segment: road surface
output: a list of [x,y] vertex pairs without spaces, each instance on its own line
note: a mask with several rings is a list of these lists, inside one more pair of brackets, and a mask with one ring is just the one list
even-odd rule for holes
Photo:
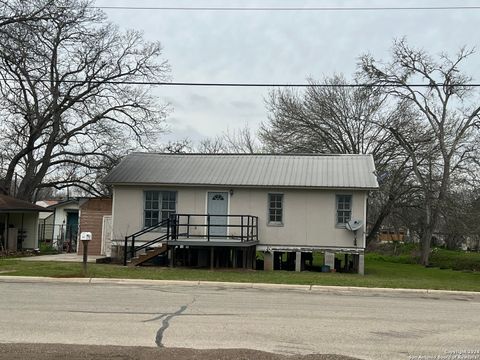
[[282,354],[339,354],[365,359],[414,359],[423,356],[448,356],[463,351],[478,356],[467,359],[480,359],[480,295],[435,293],[431,294],[372,291],[328,291],[268,287],[256,289],[221,285],[188,286],[182,285],[117,284],[47,283],[4,282],[0,279],[0,343],[47,343],[209,349],[237,348],[258,350]]

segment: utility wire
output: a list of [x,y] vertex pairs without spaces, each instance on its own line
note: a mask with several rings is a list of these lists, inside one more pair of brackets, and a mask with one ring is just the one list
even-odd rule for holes
[[175,11],[400,11],[423,10],[435,10],[439,11],[446,10],[480,10],[480,6],[419,6],[397,7],[174,7],[142,6],[137,7],[133,6],[91,6],[91,8],[114,10],[152,10]]
[[[133,81],[115,81],[109,80],[105,81],[97,80],[62,80],[61,82],[66,83],[83,84],[81,83],[98,84],[134,85],[164,86],[197,87],[295,87],[299,88],[303,87],[344,88],[375,87],[381,88],[390,87],[402,87],[423,88],[427,88],[435,86],[462,87],[480,87],[480,83],[460,84],[446,84],[442,83],[428,84],[422,83],[400,84],[378,84],[362,83],[340,84],[329,84],[291,83],[251,83],[201,82],[177,82]],[[43,79],[35,79],[35,81],[49,83],[51,80]],[[11,79],[3,79],[6,81],[16,81],[17,79],[9,78]]]

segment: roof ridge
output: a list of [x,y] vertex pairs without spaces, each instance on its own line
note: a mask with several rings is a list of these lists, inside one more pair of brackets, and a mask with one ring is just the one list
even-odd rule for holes
[[316,157],[327,157],[358,156],[371,156],[371,154],[361,154],[339,153],[176,153],[154,152],[131,152],[126,156],[135,155],[156,155],[179,156],[294,156],[305,157],[309,156]]

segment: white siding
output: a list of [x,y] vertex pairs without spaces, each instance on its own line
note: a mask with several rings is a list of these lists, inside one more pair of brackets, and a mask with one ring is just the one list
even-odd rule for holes
[[[295,189],[264,189],[234,188],[234,194],[229,198],[230,214],[245,215],[254,215],[259,217],[259,239],[261,245],[300,246],[353,247],[353,234],[345,229],[336,227],[335,221],[336,209],[336,194],[352,194],[352,218],[365,221],[367,191],[362,191]],[[206,195],[208,191],[227,191],[231,188],[155,187],[115,186],[113,216],[113,239],[117,241],[143,228],[143,190],[177,190],[177,213],[183,213],[206,214]],[[283,226],[271,226],[267,225],[268,205],[268,196],[270,192],[283,193],[284,199]],[[358,246],[363,248],[365,239],[361,229],[357,237]],[[153,238],[154,234],[150,234],[143,239]],[[239,229],[233,229],[230,234],[235,231],[238,236]],[[195,230],[200,232],[205,230],[200,227]]]

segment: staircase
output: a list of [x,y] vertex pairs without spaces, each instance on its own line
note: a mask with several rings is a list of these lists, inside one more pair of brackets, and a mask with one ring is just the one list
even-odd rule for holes
[[137,257],[135,257],[128,261],[127,265],[130,266],[136,266],[140,265],[149,260],[167,251],[168,248],[166,244],[162,244],[162,246],[154,249],[147,250],[145,254],[141,254]]
[[[124,250],[124,257],[123,262],[124,266],[128,265],[133,266],[139,265],[166,251],[167,247],[166,243],[172,238],[171,231],[172,229],[170,219],[166,219],[161,222],[150,227],[141,230],[125,237]],[[152,240],[145,242],[141,245],[136,246],[134,241],[143,235],[160,228],[166,230],[166,232],[161,232],[159,236]],[[147,252],[137,257],[136,254],[143,250]],[[153,247],[158,244],[162,247]]]

